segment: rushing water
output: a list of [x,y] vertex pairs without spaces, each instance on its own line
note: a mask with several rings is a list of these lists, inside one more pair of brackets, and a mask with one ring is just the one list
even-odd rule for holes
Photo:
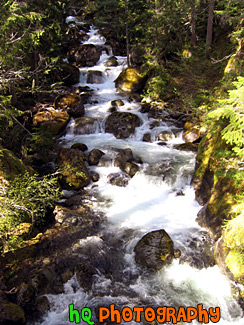
[[[94,90],[91,103],[85,105],[86,116],[96,118],[96,128],[92,134],[74,135],[74,121],[70,122],[66,134],[62,139],[63,146],[70,147],[73,143],[80,142],[85,143],[89,149],[98,148],[104,152],[103,165],[89,168],[99,173],[100,177],[97,187],[89,187],[97,201],[94,208],[105,213],[107,217],[107,222],[98,234],[79,241],[79,245],[74,246],[72,251],[98,270],[90,291],[86,292],[80,287],[75,276],[65,284],[65,294],[47,295],[52,308],[39,324],[58,325],[70,323],[68,305],[73,303],[76,309],[80,310],[86,306],[94,310],[92,319],[97,323],[95,310],[100,306],[108,306],[112,304],[119,308],[126,306],[158,307],[162,306],[185,307],[203,304],[204,308],[220,307],[221,317],[219,324],[244,324],[241,308],[231,296],[230,282],[221,273],[217,266],[211,266],[206,257],[207,253],[204,249],[209,240],[207,233],[194,222],[200,207],[194,199],[194,192],[190,185],[190,181],[194,168],[195,157],[193,153],[180,151],[173,149],[173,144],[183,142],[181,136],[175,137],[164,146],[157,145],[157,136],[161,131],[173,129],[163,122],[157,127],[151,130],[150,123],[153,119],[140,112],[140,104],[129,101],[127,97],[117,92],[114,86],[114,80],[126,66],[126,58],[117,57],[120,66],[107,68],[103,63],[110,57],[104,51],[96,67],[80,69],[81,74],[80,85],[87,85]],[[173,240],[175,247],[181,249],[182,255],[179,260],[175,259],[172,264],[157,272],[144,271],[135,264],[133,250],[137,242],[145,234],[156,229],[165,229]],[[111,105],[110,100],[121,99],[125,102],[117,111],[129,111],[138,115],[143,122],[134,135],[124,140],[118,139],[104,131],[104,121]],[[139,172],[131,179],[126,187],[120,187],[109,184],[107,177],[110,173],[120,171],[114,166],[113,159],[120,148],[131,148],[135,157],[142,161]],[[105,81],[101,84],[86,84],[87,70],[101,70]],[[88,43],[103,45],[106,40],[97,33],[97,29],[91,28]],[[153,143],[142,142],[142,136],[150,131]],[[138,324],[131,320],[128,324]],[[142,321],[140,324],[148,324]],[[192,323],[198,324],[197,320]],[[165,178],[165,167],[167,170]]]

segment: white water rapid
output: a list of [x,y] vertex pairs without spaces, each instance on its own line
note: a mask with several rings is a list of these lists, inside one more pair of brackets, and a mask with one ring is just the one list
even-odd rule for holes
[[[92,320],[98,324],[95,311],[98,307],[113,304],[118,307],[131,306],[158,307],[162,306],[185,307],[203,304],[204,309],[220,307],[221,315],[218,325],[244,324],[243,314],[240,307],[231,294],[231,284],[221,273],[217,266],[209,266],[205,259],[204,247],[210,240],[205,230],[199,227],[195,220],[200,207],[194,198],[194,191],[189,185],[194,168],[195,158],[194,153],[172,149],[174,143],[183,143],[180,132],[164,146],[158,145],[157,136],[160,132],[177,128],[162,122],[152,130],[149,124],[154,120],[145,113],[141,113],[139,103],[129,101],[128,97],[116,91],[113,81],[126,66],[126,57],[117,57],[119,65],[115,67],[105,67],[104,63],[112,53],[107,54],[103,52],[97,65],[93,67],[81,68],[80,86],[88,86],[95,91],[90,102],[85,105],[85,116],[97,119],[96,128],[92,134],[74,135],[74,120],[69,123],[66,135],[61,139],[63,146],[68,147],[77,142],[85,143],[89,151],[95,148],[102,150],[105,154],[102,158],[105,164],[88,168],[99,173],[100,177],[94,188],[94,183],[87,188],[95,197],[94,209],[105,212],[107,221],[98,234],[81,240],[73,248],[74,254],[90,254],[90,258],[104,264],[93,280],[92,289],[87,293],[80,287],[75,276],[65,284],[65,293],[56,295],[47,295],[51,305],[50,311],[36,324],[49,325],[70,325],[68,304],[73,304],[78,311],[85,307],[93,309]],[[145,234],[156,229],[165,229],[174,242],[175,248],[181,249],[182,257],[174,260],[172,264],[155,273],[143,270],[135,264],[133,250],[137,242]],[[109,115],[110,101],[121,98],[125,104],[119,107],[118,111],[138,114],[143,124],[136,128],[135,134],[124,140],[118,139],[104,131],[104,120]],[[142,161],[139,172],[131,179],[126,187],[111,185],[106,177],[110,174],[121,170],[114,166],[113,159],[120,148],[131,148],[134,156]],[[87,70],[97,70],[102,71],[104,82],[100,84],[86,84]],[[90,28],[88,44],[103,45],[105,40],[96,29]],[[153,143],[143,142],[142,137],[147,132],[151,133]],[[123,324],[137,324],[139,322],[131,321]],[[200,324],[195,319],[191,324]],[[138,324],[149,324],[144,320]]]

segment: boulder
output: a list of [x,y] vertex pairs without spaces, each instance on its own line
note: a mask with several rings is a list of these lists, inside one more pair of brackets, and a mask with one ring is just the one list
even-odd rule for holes
[[125,173],[112,173],[107,176],[109,177],[107,177],[110,184],[121,187],[126,187],[128,184],[131,177]]
[[80,72],[78,68],[72,65],[65,62],[62,62],[58,64],[54,73],[54,81],[63,82],[67,86],[71,86],[74,84],[78,83],[80,79]]
[[104,82],[104,79],[102,71],[93,70],[89,70],[87,76],[87,83],[92,84],[100,84]]
[[30,310],[33,308],[33,304],[35,297],[35,290],[33,286],[29,284],[25,283],[22,283],[17,289],[17,304],[26,310]]
[[26,324],[26,320],[24,311],[21,307],[16,304],[13,303],[6,300],[4,300],[0,305],[0,324],[5,325],[11,324],[12,325],[17,325]]
[[76,143],[72,145],[71,148],[72,149],[77,149],[83,152],[87,151],[88,149],[88,148],[85,144],[81,143]]
[[105,60],[104,64],[106,67],[112,67],[110,66],[116,67],[118,66],[118,62],[116,57],[113,56],[111,57],[106,61]]
[[90,67],[93,66],[99,61],[100,57],[100,51],[95,45],[91,44],[86,44],[82,45],[79,45],[79,46],[72,49],[68,52],[68,58],[70,62],[74,62],[79,66],[85,67],[88,66]]
[[124,163],[126,164],[122,164],[120,165],[120,169],[125,172],[130,176],[133,177],[139,170],[139,166],[137,164],[129,162]]
[[124,70],[123,70],[115,81],[115,85],[118,89],[127,93],[133,93],[141,91],[145,85],[147,78],[148,77],[143,76],[138,69],[131,67],[129,67]]
[[134,159],[132,151],[130,148],[125,148],[127,149],[121,149],[119,153],[116,155],[115,162],[115,166],[120,167],[122,163],[123,164],[127,162],[132,162]]
[[168,141],[172,139],[173,139],[173,135],[171,131],[165,131],[161,132],[158,136],[158,139],[161,141]]
[[75,266],[75,274],[80,285],[84,290],[90,290],[92,285],[93,275],[97,274],[96,273],[93,269],[92,267],[88,267],[87,264],[88,263],[81,263]]
[[86,117],[76,118],[75,123],[74,134],[90,134],[95,132],[96,128],[96,124],[95,122],[96,120],[92,118]]
[[88,170],[86,166],[83,158],[83,154],[80,150],[67,148],[63,148],[59,151],[57,162],[61,175],[60,180],[62,185],[66,187],[70,188],[78,189],[87,186],[90,182],[90,178]]
[[66,126],[70,119],[70,117],[68,113],[63,111],[56,110],[52,108],[46,108],[46,109],[34,115],[33,120],[33,125],[38,128],[44,129],[49,131],[51,134],[56,135]]
[[192,128],[194,129],[190,129],[186,131],[185,131],[182,137],[185,142],[192,142],[190,143],[197,141],[200,137],[200,133],[198,129],[196,129]]
[[121,99],[118,99],[111,101],[111,106],[118,107],[125,105],[124,104],[124,103]]
[[54,108],[60,110],[65,111],[72,117],[77,118],[83,116],[85,112],[82,98],[77,94],[70,93],[72,94],[63,95],[57,96],[54,102]]
[[151,133],[145,133],[143,136],[143,137],[142,141],[147,142],[152,142],[151,139]]
[[187,143],[183,143],[174,145],[174,149],[176,149],[182,151],[188,151],[197,152],[198,150],[198,145],[196,144],[194,144],[190,142],[185,142]]
[[98,149],[94,149],[92,150],[91,150],[88,156],[88,161],[89,165],[97,165],[99,163],[100,159],[104,154],[105,153]]
[[174,246],[173,242],[170,237],[165,230],[161,229],[161,230],[152,231],[141,238],[139,242],[136,245],[134,249],[135,255],[135,259],[136,263],[143,267],[149,268],[155,270],[159,270],[163,267],[171,262],[174,256]]
[[113,112],[113,113],[109,115],[105,122],[105,132],[112,133],[117,138],[123,138],[121,139],[127,138],[132,134],[134,133],[136,126],[137,128],[140,124],[140,120],[138,116],[134,114],[126,112]]

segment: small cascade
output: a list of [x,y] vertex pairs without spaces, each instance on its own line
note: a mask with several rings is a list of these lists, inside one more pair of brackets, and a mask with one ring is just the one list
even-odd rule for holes
[[[78,275],[72,277],[64,286],[64,293],[55,295],[47,295],[51,306],[50,311],[36,324],[49,325],[65,325],[69,323],[69,304],[73,304],[78,311],[86,307],[92,309],[92,320],[98,325],[97,309],[101,306],[107,307],[113,303],[119,310],[128,305],[131,309],[135,306],[156,308],[165,306],[178,307],[195,307],[201,303],[205,309],[220,307],[221,313],[220,325],[230,324],[243,325],[243,313],[237,302],[232,298],[230,282],[222,275],[218,267],[214,264],[212,254],[212,242],[207,232],[198,225],[195,220],[200,207],[195,200],[194,190],[189,185],[194,170],[195,156],[193,152],[175,150],[173,145],[183,143],[181,130],[173,125],[169,126],[165,121],[157,121],[157,125],[152,128],[155,119],[142,112],[141,105],[115,89],[114,81],[126,66],[126,58],[117,56],[118,66],[106,66],[106,62],[112,55],[111,50],[106,51],[105,40],[94,27],[90,28],[88,40],[83,44],[93,44],[101,48],[101,56],[95,67],[80,67],[80,83],[73,86],[88,86],[93,92],[91,99],[85,106],[85,116],[95,120],[95,125],[84,134],[76,134],[74,118],[68,126],[66,134],[60,139],[62,146],[69,148],[72,144],[81,142],[87,146],[89,151],[96,148],[104,152],[100,165],[88,167],[90,170],[98,173],[100,177],[98,183],[89,185],[87,189],[94,197],[94,210],[105,214],[107,220],[96,235],[81,239],[72,248],[73,254],[78,257],[92,275],[87,281],[86,290],[81,287]],[[140,268],[135,262],[134,247],[144,234],[157,229],[165,229],[172,239],[175,247],[181,251],[181,256],[169,265],[156,272]],[[129,112],[138,116],[141,123],[132,135],[125,139],[117,139],[113,134],[105,132],[105,120],[110,115],[111,101],[120,99],[124,104],[117,107],[117,112]],[[140,170],[129,180],[127,186],[117,186],[110,183],[108,178],[117,173],[121,173],[114,160],[120,149],[130,148]],[[87,75],[98,70],[102,79],[101,83],[87,83]],[[170,133],[170,139],[166,140],[164,145],[159,145],[158,135],[166,131]],[[150,324],[144,319],[139,322],[132,320],[121,324]],[[150,133],[151,142],[143,142],[143,135]],[[65,20],[77,22],[71,16]],[[197,320],[193,320],[192,324],[201,324]],[[80,324],[88,324],[81,320]]]

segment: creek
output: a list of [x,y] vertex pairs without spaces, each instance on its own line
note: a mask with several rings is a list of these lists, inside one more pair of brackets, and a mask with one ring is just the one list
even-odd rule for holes
[[[64,286],[64,293],[55,295],[47,295],[51,305],[51,309],[38,324],[47,325],[63,325],[69,323],[69,304],[73,304],[78,311],[85,307],[91,308],[93,321],[97,324],[97,307],[114,304],[118,308],[139,306],[148,307],[172,306],[195,307],[199,304],[203,304],[204,308],[220,307],[221,317],[219,324],[244,324],[242,309],[232,297],[230,282],[213,262],[212,251],[212,242],[207,232],[198,225],[195,220],[200,207],[196,201],[194,191],[189,185],[194,171],[195,153],[173,149],[175,144],[183,143],[181,130],[162,121],[152,129],[150,124],[155,120],[141,111],[139,103],[120,93],[115,88],[114,81],[122,70],[126,68],[126,58],[117,56],[119,65],[115,67],[107,67],[103,64],[112,54],[104,51],[95,67],[80,68],[80,82],[77,86],[88,86],[94,91],[89,103],[85,105],[85,116],[97,119],[95,126],[88,134],[78,135],[74,133],[75,123],[73,119],[68,126],[66,134],[60,139],[62,146],[69,147],[73,144],[79,142],[86,144],[89,151],[97,147],[105,153],[100,164],[88,168],[100,175],[99,181],[88,186],[87,190],[91,193],[94,199],[94,210],[105,213],[106,220],[97,234],[78,241],[73,247],[73,254],[78,256],[90,267],[96,269],[96,273],[93,277],[91,288],[87,291],[83,290],[74,275]],[[144,234],[157,229],[165,229],[174,242],[174,247],[181,250],[181,257],[159,271],[144,270],[136,265],[134,258],[134,247]],[[116,111],[134,113],[140,118],[141,124],[128,139],[116,139],[114,135],[105,132],[105,119],[109,115],[110,101],[120,99],[125,103]],[[140,163],[140,170],[129,181],[127,186],[123,187],[113,185],[108,182],[108,174],[120,172],[119,168],[114,165],[114,159],[120,149],[131,148],[134,156]],[[91,27],[87,44],[103,45],[106,41],[95,28]],[[89,70],[102,71],[103,83],[87,84],[87,74]],[[158,134],[164,131],[173,131],[173,138],[163,146],[158,144]],[[142,141],[145,133],[151,133],[151,143]],[[134,320],[126,324],[138,324]],[[199,324],[195,319],[192,324]],[[149,324],[142,320],[141,324]]]

